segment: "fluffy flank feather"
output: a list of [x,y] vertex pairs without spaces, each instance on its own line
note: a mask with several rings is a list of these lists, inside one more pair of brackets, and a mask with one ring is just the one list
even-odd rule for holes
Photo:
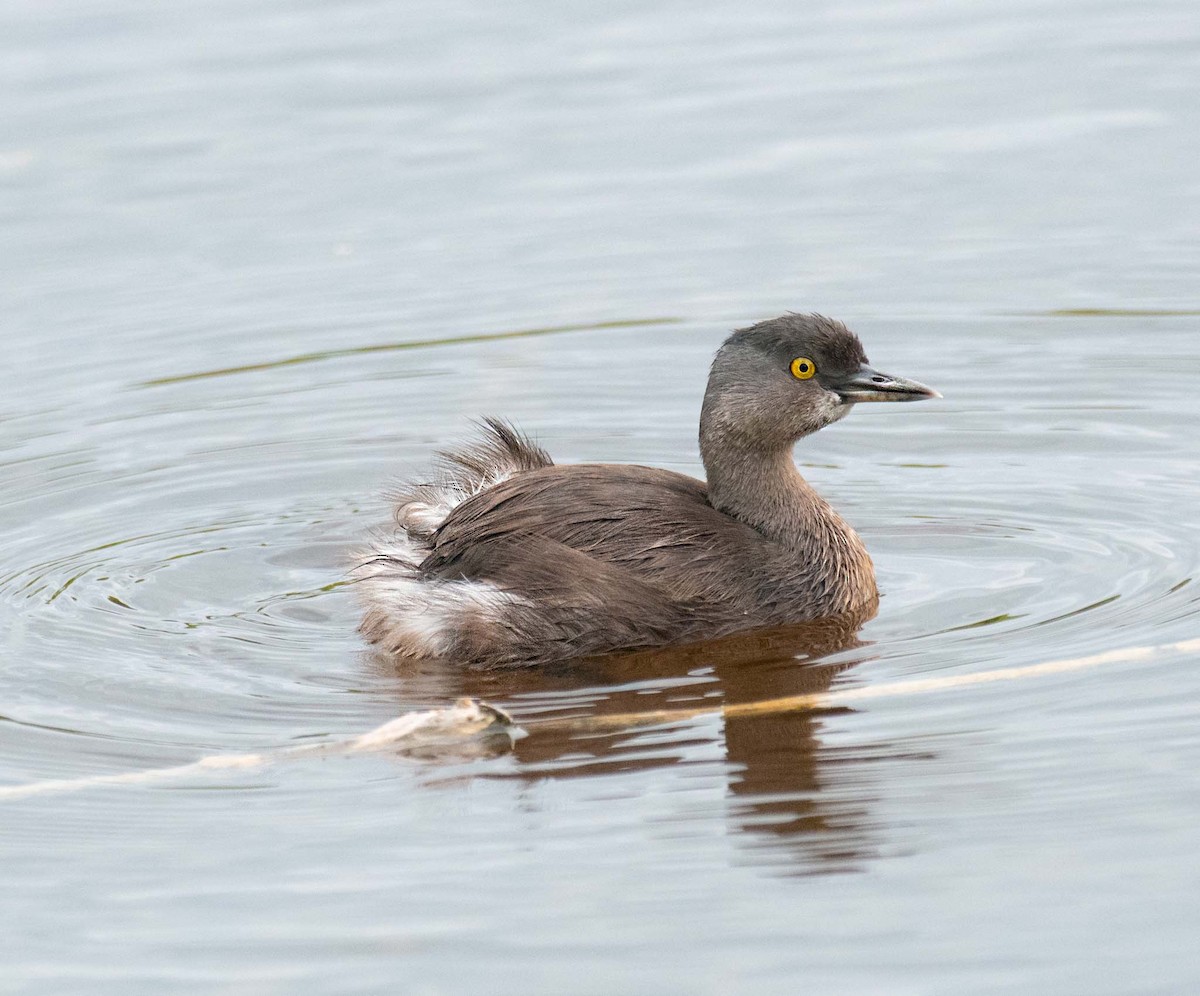
[[440,656],[448,651],[455,631],[472,617],[480,628],[497,622],[503,611],[517,601],[491,584],[471,581],[435,581],[422,576],[421,565],[431,552],[433,536],[451,512],[463,502],[523,472],[553,465],[547,453],[506,421],[488,417],[479,423],[482,438],[463,449],[442,452],[431,481],[406,485],[389,496],[394,504],[394,530],[373,536],[368,547],[356,554],[350,576],[367,607],[361,629],[367,638],[405,656]]
[[428,539],[454,509],[465,500],[521,472],[553,465],[546,452],[507,422],[494,418],[486,418],[479,422],[482,439],[462,449],[442,452],[432,482],[407,485],[392,495],[395,522],[411,541]]

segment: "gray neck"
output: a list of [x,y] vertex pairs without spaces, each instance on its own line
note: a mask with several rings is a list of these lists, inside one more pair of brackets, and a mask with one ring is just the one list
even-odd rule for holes
[[791,443],[771,448],[757,448],[703,419],[701,429],[700,448],[707,475],[709,500],[715,508],[746,524],[791,551],[787,559],[796,566],[792,580],[821,591],[833,608],[847,608],[875,594],[874,573],[869,555],[855,532],[803,478],[791,458]]
[[790,449],[758,450],[743,448],[711,434],[701,433],[701,453],[706,471],[710,503],[719,510],[751,526],[771,539],[792,547],[807,547],[813,535],[814,520],[837,515],[799,473],[792,459]]

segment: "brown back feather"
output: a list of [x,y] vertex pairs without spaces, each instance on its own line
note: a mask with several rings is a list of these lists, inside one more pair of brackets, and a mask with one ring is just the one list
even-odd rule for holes
[[[421,566],[422,574],[447,579],[468,578],[492,581],[507,590],[541,600],[548,575],[554,589],[608,618],[619,615],[628,599],[619,597],[622,588],[635,594],[634,616],[640,624],[661,610],[661,600],[707,617],[742,614],[760,605],[761,567],[778,555],[758,532],[709,506],[704,485],[697,480],[665,470],[638,466],[581,464],[544,468],[523,473],[488,489],[457,507],[432,537],[431,552]],[[595,598],[592,593],[611,590],[613,597]]]

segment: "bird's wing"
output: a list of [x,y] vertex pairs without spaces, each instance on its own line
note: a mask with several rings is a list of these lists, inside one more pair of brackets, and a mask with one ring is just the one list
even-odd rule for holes
[[751,572],[763,538],[756,531],[711,508],[702,482],[670,471],[637,466],[585,464],[549,467],[519,474],[482,492],[455,508],[432,537],[431,550],[421,570],[445,578],[462,577],[490,580],[510,590],[522,592],[553,577],[552,584],[574,584],[575,589],[618,592],[623,584],[646,600],[651,590],[672,604],[702,604],[726,600],[732,574]]

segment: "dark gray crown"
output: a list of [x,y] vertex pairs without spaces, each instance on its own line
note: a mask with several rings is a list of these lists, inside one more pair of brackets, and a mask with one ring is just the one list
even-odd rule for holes
[[858,337],[839,321],[817,314],[798,314],[790,313],[735,331],[727,341],[726,346],[749,348],[768,354],[785,366],[793,357],[808,356],[815,360],[819,369],[828,372],[852,372],[868,360]]

